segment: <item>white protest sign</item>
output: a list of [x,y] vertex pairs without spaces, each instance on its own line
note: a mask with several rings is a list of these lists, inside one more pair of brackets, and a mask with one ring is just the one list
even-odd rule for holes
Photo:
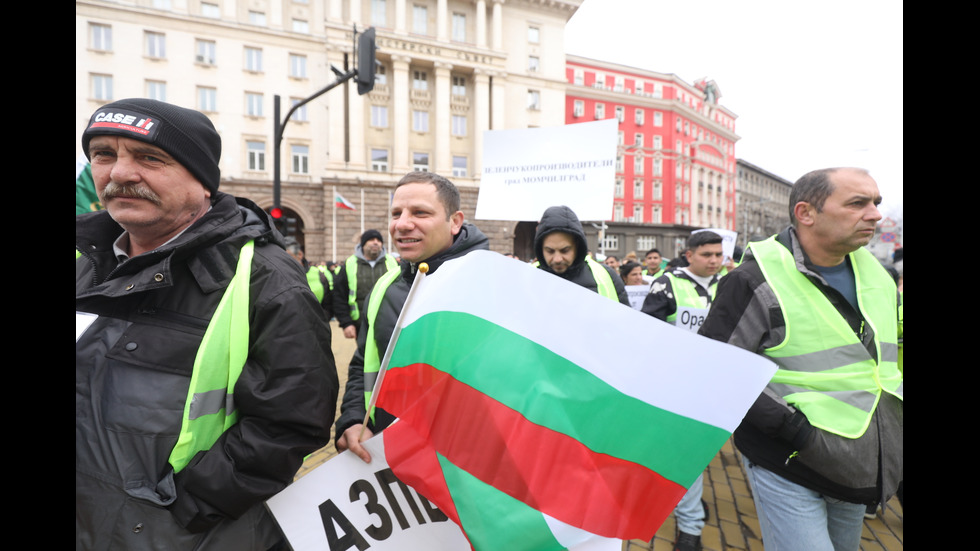
[[294,551],[344,551],[370,548],[377,551],[467,551],[471,548],[458,526],[439,509],[395,477],[385,461],[383,432],[363,443],[373,459],[369,465],[347,450],[316,468],[267,501],[267,505]]
[[644,301],[650,289],[650,285],[627,285],[625,287],[631,307],[636,310],[641,310]]
[[694,234],[703,231],[710,231],[715,233],[722,237],[722,242],[724,259],[732,259],[734,256],[734,249],[738,233],[734,231],[718,228],[706,228],[708,229],[697,230],[691,233]]
[[694,308],[682,306],[677,306],[675,323],[676,327],[689,331],[697,334],[704,321],[708,312],[708,308]]
[[559,204],[568,206],[583,220],[606,220],[612,215],[618,124],[616,118],[598,121],[553,127],[486,131],[484,135],[483,166],[475,218],[494,220],[538,221],[546,208]]

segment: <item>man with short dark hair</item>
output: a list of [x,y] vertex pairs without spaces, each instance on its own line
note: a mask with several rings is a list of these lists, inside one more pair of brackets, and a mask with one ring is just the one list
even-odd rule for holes
[[643,275],[650,278],[655,278],[661,275],[661,270],[662,256],[659,250],[654,248],[646,252],[644,259],[645,261],[645,267],[643,271]]
[[407,174],[397,183],[392,200],[389,233],[401,257],[400,270],[387,272],[377,283],[365,302],[361,330],[357,337],[358,347],[349,367],[348,380],[341,407],[341,414],[336,424],[336,447],[340,452],[349,449],[365,461],[370,462],[370,455],[360,443],[394,422],[394,416],[377,407],[369,418],[367,428],[363,425],[371,395],[380,367],[380,363],[421,262],[428,263],[428,273],[432,274],[445,262],[479,249],[489,250],[489,240],[477,227],[464,221],[464,214],[460,209],[460,196],[455,184],[438,174],[418,171]]
[[[706,315],[714,297],[718,280],[717,274],[722,262],[722,237],[714,232],[704,230],[691,234],[688,240],[685,256],[689,265],[668,271],[654,281],[641,309],[645,313],[689,331],[696,332]],[[706,519],[706,509],[703,503],[703,473],[692,485],[675,508],[674,512],[677,523],[678,536],[675,545],[676,551],[695,551],[701,548],[701,535]]]
[[608,266],[599,263],[589,256],[587,244],[582,226],[576,214],[568,206],[554,206],[546,209],[537,227],[534,243],[539,268],[555,275],[584,287],[625,305],[630,305],[623,281],[617,272]]
[[292,481],[305,456],[327,444],[339,386],[325,317],[296,262],[289,257],[270,217],[254,203],[219,192],[221,139],[209,119],[199,112],[152,100],[126,99],[104,105],[94,112],[82,137],[82,149],[91,161],[94,185],[106,210],[76,216],[76,546],[80,549],[180,549],[264,551],[281,543],[281,534],[263,504]]
[[898,365],[898,343],[901,338],[896,284],[866,247],[881,217],[877,207],[881,200],[876,181],[863,169],[837,168],[809,172],[794,184],[790,199],[791,226],[766,240],[750,243],[739,267],[721,279],[715,301],[699,333],[771,358],[780,368],[733,434],[749,477],[766,547],[777,549],[859,549],[865,511],[891,498],[903,477],[903,377]]
[[353,255],[348,258],[335,278],[334,285],[335,290],[333,309],[346,338],[356,338],[365,300],[380,277],[390,270],[397,270],[398,262],[385,251],[381,234],[378,230],[370,229],[363,233]]

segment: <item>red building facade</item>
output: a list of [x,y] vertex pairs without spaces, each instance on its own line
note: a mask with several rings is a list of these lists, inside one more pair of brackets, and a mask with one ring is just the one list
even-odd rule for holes
[[608,221],[614,223],[736,229],[736,163],[734,145],[739,138],[735,133],[735,114],[718,104],[719,89],[713,81],[702,80],[694,84],[685,83],[675,75],[658,73],[575,56],[566,56],[566,123],[571,124],[611,118],[619,119],[619,133],[616,188],[613,211]]

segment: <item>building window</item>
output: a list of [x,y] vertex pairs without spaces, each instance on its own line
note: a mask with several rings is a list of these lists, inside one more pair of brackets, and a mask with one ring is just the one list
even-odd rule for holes
[[371,0],[371,22],[373,26],[387,27],[386,18],[387,13],[386,4],[386,0]]
[[658,177],[662,176],[662,159],[653,159],[653,176]]
[[250,93],[246,92],[246,115],[254,117],[259,117],[263,116],[263,95],[259,93]]
[[466,96],[466,84],[465,77],[461,76],[452,76],[452,84],[451,91],[452,95],[461,96]]
[[540,28],[535,26],[529,26],[528,29],[528,42],[536,44],[540,42]]
[[662,183],[656,180],[653,184],[653,200],[662,200]]
[[452,177],[467,177],[467,157],[463,156],[453,156]]
[[596,103],[595,108],[595,119],[599,120],[604,119],[604,104],[602,103]]
[[[623,221],[623,204],[618,203],[614,205],[613,221]],[[616,250],[611,247],[606,246],[605,249],[611,249]],[[607,236],[607,241],[609,238]]]
[[113,98],[113,77],[109,75],[92,74],[91,77],[91,82],[92,88],[91,93],[93,99],[103,101],[111,101]]
[[205,17],[218,19],[220,16],[220,8],[217,4],[206,2],[201,2],[201,15]]
[[425,153],[413,152],[413,171],[429,172],[429,154]]
[[584,100],[575,100],[573,106],[573,116],[577,118],[584,115]]
[[605,76],[606,75],[597,73],[595,79],[595,85],[593,85],[597,88],[605,88]]
[[662,212],[660,206],[654,205],[652,209],[651,223],[655,223],[658,224],[662,223]]
[[[612,250],[614,251],[619,249],[619,235],[614,235],[606,234],[604,238],[600,244],[600,247],[605,250]],[[619,216],[618,218],[621,222],[622,218],[622,205],[618,205]]]
[[146,80],[146,98],[166,102],[166,83],[161,81]]
[[624,92],[624,81],[623,77],[617,76],[614,79],[614,91],[620,92]]
[[211,87],[199,87],[197,89],[197,107],[199,111],[206,112],[217,112],[216,101],[216,89]]
[[465,14],[459,13],[453,13],[452,18],[452,40],[459,42],[466,42],[466,18]]
[[297,54],[290,54],[289,56],[290,76],[294,78],[307,78],[307,60],[306,56]]
[[378,172],[388,172],[388,151],[384,149],[371,149],[371,170]]
[[623,198],[624,188],[624,182],[622,177],[617,177],[615,181],[614,194],[614,198]]
[[637,126],[642,126],[644,123],[644,112],[642,108],[636,108],[635,111],[635,121],[634,121]]
[[[303,104],[302,106],[296,109],[293,113],[290,118],[291,121],[300,122],[308,122],[307,104]],[[291,107],[295,106],[304,100],[301,98],[291,98]]]
[[643,205],[634,205],[633,212],[632,221],[639,223],[643,221]]
[[578,85],[584,85],[584,72],[580,69],[573,69],[573,84]]
[[653,123],[655,127],[662,127],[663,123],[663,116],[662,112],[656,111],[654,113],[654,121]]
[[293,32],[308,34],[309,32],[309,27],[308,22],[303,20],[293,19],[292,22],[292,28]]
[[427,7],[425,6],[413,5],[413,15],[412,32],[419,34],[427,34]]
[[244,51],[245,57],[244,62],[244,66],[247,71],[258,72],[262,72],[262,49],[250,47],[245,47]]
[[145,34],[145,55],[150,58],[157,59],[166,59],[165,34],[161,33],[147,31]]
[[528,90],[527,99],[527,108],[530,110],[540,110],[540,92],[536,90]]
[[459,136],[461,137],[466,136],[466,117],[463,115],[452,115],[452,126],[451,131],[453,136]]
[[643,148],[644,146],[644,135],[641,133],[635,133],[634,138],[634,146],[638,148]]
[[624,137],[624,133],[621,129],[617,134],[617,145],[622,147],[625,143]]
[[383,64],[375,64],[375,84],[380,86],[386,85],[387,81],[386,74],[386,66]]
[[305,145],[292,145],[291,148],[292,168],[292,172],[296,174],[309,174],[309,147]]
[[622,106],[616,106],[614,109],[615,113],[615,117],[619,123],[624,122],[625,116],[625,108]]
[[528,56],[528,72],[538,72],[540,68],[540,58],[537,56]]
[[633,199],[642,199],[643,195],[644,183],[642,179],[635,179],[633,189]]
[[261,26],[266,26],[266,16],[264,12],[252,11],[248,11],[248,17],[249,23],[254,25]]
[[637,249],[644,251],[649,250],[656,247],[656,236],[637,236]]
[[195,57],[195,62],[201,64],[212,66],[216,64],[216,44],[214,41],[197,39],[195,45],[196,54]]
[[644,159],[642,155],[638,154],[634,156],[634,170],[633,170],[635,174],[643,174],[643,169]]
[[413,130],[417,132],[429,132],[429,115],[428,111],[420,110],[413,110]]
[[387,106],[379,105],[371,105],[371,126],[381,128],[388,128],[388,110]]
[[90,35],[90,48],[97,51],[112,52],[112,28],[108,25],[93,23],[89,23]]
[[412,86],[414,90],[420,90],[424,91],[428,89],[427,82],[427,73],[423,71],[413,71],[413,82]]
[[248,170],[257,171],[265,171],[265,147],[264,142],[256,141],[247,141],[247,156]]
[[656,151],[662,149],[662,136],[656,135],[653,138],[653,147]]

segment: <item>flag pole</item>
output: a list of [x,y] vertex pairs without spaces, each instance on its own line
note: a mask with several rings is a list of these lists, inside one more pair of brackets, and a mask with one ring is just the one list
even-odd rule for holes
[[418,264],[418,272],[415,278],[400,312],[380,366],[379,371],[366,412],[362,425],[361,431],[358,437],[358,442],[361,441],[365,433],[371,412],[374,407],[386,372],[388,367],[393,349],[402,329],[402,324],[405,313],[408,310],[414,294],[421,281],[425,278],[428,270],[428,264],[423,262]]

